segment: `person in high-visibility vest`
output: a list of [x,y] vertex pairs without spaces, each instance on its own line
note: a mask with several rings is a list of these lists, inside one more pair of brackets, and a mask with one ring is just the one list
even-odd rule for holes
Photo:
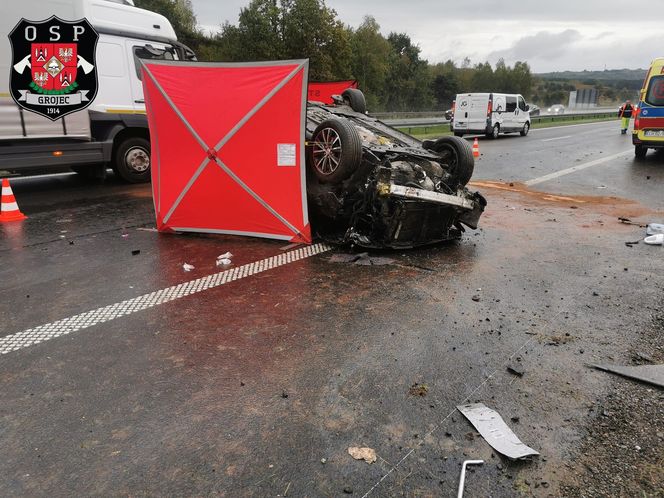
[[626,134],[627,130],[629,126],[629,121],[632,116],[633,108],[632,104],[631,104],[630,100],[626,100],[624,104],[621,107],[619,111],[619,116],[621,119],[621,134]]

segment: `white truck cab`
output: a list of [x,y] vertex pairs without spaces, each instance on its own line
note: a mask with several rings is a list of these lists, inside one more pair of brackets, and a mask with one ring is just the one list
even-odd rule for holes
[[[7,5],[0,20],[0,133],[0,169],[14,172],[68,167],[82,174],[98,176],[103,175],[109,164],[124,181],[135,182],[148,181],[150,177],[150,146],[140,69],[139,59],[195,60],[193,52],[179,42],[169,21],[159,14],[134,7],[132,0],[21,0]],[[98,80],[98,91],[95,99],[88,108],[53,121],[19,108],[10,96],[8,85],[12,59],[12,51],[7,36],[21,18],[37,22],[53,15],[69,21],[86,18],[99,34],[96,57]]]
[[529,113],[529,107],[521,94],[487,93],[468,93],[466,94],[457,94],[453,110],[453,116],[450,127],[456,136],[462,136],[466,134],[485,134],[489,137],[496,138],[502,133],[518,132],[525,137],[529,132],[531,121]]

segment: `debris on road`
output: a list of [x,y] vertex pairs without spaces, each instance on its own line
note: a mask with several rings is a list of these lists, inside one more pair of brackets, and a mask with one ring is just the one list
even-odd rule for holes
[[640,242],[640,240],[636,240],[638,241],[626,241],[625,244],[628,247],[632,247],[634,245],[638,245]]
[[626,224],[637,226],[642,228],[646,226],[640,223],[631,221],[629,218],[619,217],[618,218],[618,219],[621,223]]
[[131,253],[133,255],[137,255],[141,253],[140,249],[134,249],[136,250],[132,250]]
[[457,498],[462,498],[464,493],[465,477],[466,469],[467,465],[480,465],[484,463],[484,460],[467,460],[463,462],[460,475],[458,491]]
[[646,230],[646,235],[664,234],[664,224],[652,223],[651,223],[647,225]]
[[497,451],[511,459],[522,459],[539,454],[537,451],[529,447],[522,442],[518,438],[507,425],[499,414],[482,403],[460,405],[456,407],[471,423],[488,443]]
[[409,389],[409,393],[410,395],[423,397],[427,395],[429,389],[427,385],[423,384],[415,383]]
[[348,452],[354,459],[359,460],[365,460],[369,464],[376,462],[377,458],[375,450],[371,448],[365,447],[349,447]]
[[613,365],[605,365],[591,364],[588,366],[601,370],[613,373],[629,378],[637,380],[664,388],[664,364],[652,365],[629,366]]
[[644,242],[645,244],[652,245],[664,245],[664,233],[659,233],[645,237]]
[[189,272],[196,268],[194,267],[196,266],[186,263],[185,262],[182,266],[182,267],[185,272]]
[[476,302],[479,302],[481,298],[479,297],[481,296],[477,295],[478,294],[472,296],[472,300]]
[[229,252],[224,253],[224,254],[217,256],[216,262],[216,266],[228,266],[232,264],[232,260],[233,254]]
[[524,375],[525,371],[523,368],[517,365],[513,364],[507,366],[507,371],[510,373],[519,377],[521,377]]
[[371,256],[366,252],[356,254],[335,254],[329,258],[329,262],[334,263],[347,263],[365,266],[376,266],[393,264],[395,260],[391,258],[375,256]]

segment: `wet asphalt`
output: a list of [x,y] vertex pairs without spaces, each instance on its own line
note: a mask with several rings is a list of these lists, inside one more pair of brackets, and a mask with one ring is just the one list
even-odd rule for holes
[[[473,184],[490,202],[477,231],[468,231],[460,241],[417,250],[380,253],[395,262],[380,267],[331,262],[332,255],[349,251],[338,248],[0,355],[0,448],[0,490],[10,496],[455,496],[462,461],[480,458],[487,462],[467,473],[466,496],[556,496],[572,478],[575,455],[600,403],[618,381],[585,365],[597,362],[629,363],[635,345],[664,300],[664,247],[624,244],[644,238],[645,229],[618,221],[619,216],[637,223],[664,222],[664,157],[650,152],[643,162],[634,161],[629,138],[619,134],[617,122],[535,130],[527,137],[506,136],[494,141],[482,138]],[[0,338],[215,273],[215,256],[230,250],[235,267],[287,253],[284,242],[225,236],[159,234],[153,231],[154,216],[149,185],[124,185],[111,176],[103,183],[88,183],[73,174],[14,179],[11,186],[28,221],[0,225]],[[542,454],[529,462],[511,462],[491,449],[454,407],[467,401],[481,402],[498,411],[522,441]],[[353,460],[346,451],[351,445],[375,448],[378,460],[373,464]],[[606,157],[607,161],[533,185],[526,182]],[[408,393],[414,383],[427,385],[424,397]],[[524,373],[521,377],[507,371],[509,365]],[[190,273],[182,269],[183,262],[196,266]]]

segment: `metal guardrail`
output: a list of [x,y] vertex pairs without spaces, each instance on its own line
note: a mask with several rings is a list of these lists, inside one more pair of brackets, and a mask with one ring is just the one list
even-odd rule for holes
[[[544,123],[548,122],[581,120],[591,118],[618,118],[617,111],[598,111],[586,113],[570,113],[543,115],[531,117],[531,123]],[[418,120],[414,119],[385,119],[381,120],[390,126],[402,128],[420,128],[435,127],[451,123],[442,117]],[[372,117],[380,118],[378,114],[372,114]]]

